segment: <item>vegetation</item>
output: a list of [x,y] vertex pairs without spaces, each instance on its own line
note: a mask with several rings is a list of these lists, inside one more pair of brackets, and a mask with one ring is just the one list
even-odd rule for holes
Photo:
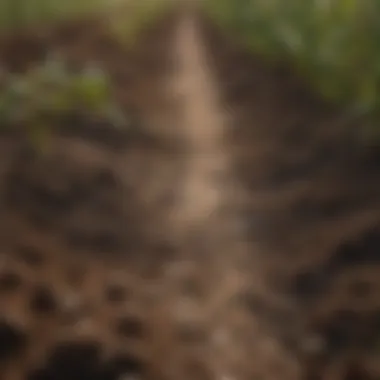
[[105,115],[111,108],[110,83],[106,73],[99,66],[87,64],[80,72],[71,72],[60,58],[51,57],[46,61],[22,74],[12,74],[3,72],[0,97],[0,120],[6,124],[12,124],[29,119],[33,120],[42,115],[53,117],[62,113],[80,111],[85,113],[90,112],[98,116]]
[[71,72],[60,57],[50,57],[47,61],[42,63],[22,74],[11,74],[3,71],[0,87],[0,124],[3,129],[16,128],[26,128],[26,132],[34,139],[43,136],[68,118],[77,116],[91,120],[95,118],[102,120],[116,127],[122,127],[127,125],[125,116],[112,96],[109,78],[106,73],[94,63],[89,63],[79,72]]
[[[59,56],[51,52],[60,50],[60,42],[55,46],[54,37],[47,47],[52,54],[43,62],[37,62],[25,72],[15,74],[7,61],[8,57],[4,53],[0,59],[0,131],[15,129],[25,131],[33,140],[38,141],[70,117],[79,117],[91,123],[91,120],[101,120],[115,127],[127,127],[126,117],[119,102],[113,95],[111,79],[103,68],[110,66],[91,61],[82,62],[82,70],[74,73],[65,63],[65,55]],[[40,42],[41,32],[47,36],[57,23],[67,23],[69,30],[73,19],[77,23],[87,19],[91,15],[101,18],[110,28],[111,33],[110,38],[122,43],[117,45],[121,50],[138,41],[139,32],[163,13],[171,4],[172,0],[28,0],[0,0],[0,40],[11,44],[10,55],[20,46],[12,47],[13,35],[28,35],[28,41],[33,41],[34,36]],[[84,22],[82,30],[74,29],[74,33],[95,33]],[[121,51],[116,54],[123,60],[125,56]],[[19,53],[28,58],[28,51]],[[105,43],[99,40],[99,49]],[[124,62],[128,71],[128,62]],[[77,41],[73,37],[73,45]],[[83,50],[87,47],[81,45]]]
[[324,97],[332,101],[345,104],[354,112],[361,114],[380,113],[380,22],[380,2],[375,0],[211,0],[205,0],[205,6],[210,15],[251,49],[271,59],[290,61],[312,84]]

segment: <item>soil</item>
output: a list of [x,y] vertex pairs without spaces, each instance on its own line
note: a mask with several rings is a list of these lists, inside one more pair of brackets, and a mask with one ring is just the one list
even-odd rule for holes
[[[174,12],[147,31],[134,51],[128,51],[112,37],[103,23],[96,19],[84,20],[58,26],[52,30],[25,34],[1,39],[0,50],[2,63],[13,70],[18,71],[41,59],[53,48],[64,53],[74,65],[94,58],[103,64],[112,77],[116,99],[134,118],[140,132],[132,138],[129,134],[110,130],[104,125],[96,126],[96,133],[87,125],[78,126],[72,121],[63,135],[84,136],[114,149],[132,144],[150,149],[161,149],[180,159],[186,167],[186,177],[179,195],[181,207],[175,218],[186,219],[207,217],[219,201],[220,192],[207,183],[216,177],[223,178],[225,169],[230,164],[229,151],[233,152],[233,171],[246,190],[245,196],[239,194],[243,208],[250,214],[253,208],[261,223],[251,222],[245,223],[251,236],[259,235],[266,244],[287,247],[293,251],[306,240],[319,240],[327,226],[326,218],[334,224],[352,214],[352,223],[347,223],[347,232],[342,228],[322,239],[329,252],[348,231],[359,231],[372,224],[377,215],[373,210],[379,204],[379,156],[376,149],[361,149],[357,143],[357,135],[353,132],[361,127],[356,121],[348,128],[341,111],[323,102],[287,67],[271,65],[251,54],[218,30],[209,20],[199,17],[203,36],[195,37],[193,27],[185,26],[176,33],[178,13]],[[201,48],[199,43],[203,38],[206,46]],[[211,72],[217,76],[216,80],[211,79]],[[218,87],[209,84],[218,81]],[[170,49],[176,45],[173,55]]]
[[[328,104],[318,97],[292,69],[281,63],[270,63],[252,53],[221,30],[206,17],[202,17],[202,31],[210,61],[217,76],[223,105],[232,113],[227,133],[236,180],[245,190],[239,201],[243,228],[250,243],[247,254],[252,257],[252,266],[271,292],[293,302],[295,313],[291,318],[299,326],[303,325],[321,332],[324,340],[332,339],[327,331],[336,310],[352,310],[363,317],[360,329],[365,329],[371,317],[371,309],[377,307],[377,302],[365,301],[359,306],[354,302],[345,285],[365,277],[372,290],[378,287],[378,255],[380,244],[380,176],[379,147],[376,141],[362,141],[360,134],[367,124],[366,120],[350,119],[340,107]],[[318,359],[315,367],[306,371],[308,376],[323,373],[323,365]],[[354,342],[352,350],[358,350]]]
[[[129,189],[130,197],[115,190],[112,208],[121,202],[131,213],[123,223],[136,227],[132,245],[141,244],[143,234],[147,242],[161,240],[187,241],[195,239],[198,244],[208,245],[222,227],[217,215],[225,202],[224,184],[228,183],[229,169],[228,151],[223,145],[225,118],[218,102],[218,90],[207,63],[196,19],[175,11],[146,30],[133,50],[127,50],[114,38],[101,20],[95,19],[63,24],[49,31],[39,31],[4,39],[0,47],[3,65],[14,71],[22,71],[45,57],[47,52],[54,50],[63,54],[70,63],[77,66],[92,59],[100,62],[111,76],[116,101],[132,116],[133,131],[116,130],[104,123],[67,120],[48,143],[43,160],[31,152],[25,138],[4,133],[1,141],[3,156],[1,171],[6,175],[1,177],[5,184],[5,202],[32,221],[37,228],[58,231],[69,230],[62,239],[78,235],[71,227],[76,213],[57,218],[57,191],[54,184],[58,174],[76,189],[79,172],[86,178],[103,159],[108,175],[117,176]],[[107,240],[113,242],[112,251],[122,252],[127,243],[119,243],[125,228],[121,227]],[[90,217],[76,216],[86,225],[96,224]],[[61,206],[77,196],[68,191],[66,200],[59,199]],[[43,204],[49,195],[52,204]],[[89,244],[87,249],[93,249],[93,243]],[[156,237],[147,238],[146,233]]]
[[[19,72],[44,59],[49,52],[57,50],[75,69],[90,61],[98,62],[110,76],[115,102],[123,109],[130,120],[127,129],[118,129],[101,121],[91,121],[78,118],[62,120],[43,146],[42,152],[35,152],[27,136],[22,133],[2,131],[0,140],[1,150],[1,202],[9,219],[26,220],[42,233],[57,234],[72,251],[108,251],[116,255],[132,247],[150,245],[150,239],[146,237],[151,220],[161,220],[163,211],[172,200],[173,185],[182,161],[172,159],[173,155],[179,157],[176,133],[168,133],[168,127],[173,118],[168,112],[173,106],[163,88],[172,67],[171,42],[178,18],[175,10],[144,31],[134,49],[127,49],[122,42],[117,40],[105,23],[97,18],[64,23],[48,30],[36,30],[14,36],[4,36],[0,44],[1,62],[9,70]],[[160,235],[160,228],[151,227],[152,233]],[[104,186],[108,187],[108,195],[101,196]],[[97,177],[101,180],[97,183],[92,181]],[[76,203],[78,210],[71,208]]]
[[[221,32],[208,20],[203,17],[203,31],[211,59],[219,80],[224,105],[233,113],[228,134],[234,153],[234,166],[236,174],[247,190],[252,209],[261,219],[260,226],[250,225],[250,232],[255,239],[258,235],[269,244],[284,247],[298,236],[298,243],[307,238],[314,242],[324,236],[315,250],[329,250],[349,233],[358,234],[365,224],[371,225],[378,218],[377,207],[379,203],[379,174],[380,168],[376,146],[363,145],[354,132],[363,127],[363,121],[351,121],[346,119],[342,110],[324,102],[287,66],[271,64],[252,54]],[[339,220],[350,220],[350,214],[354,220],[349,228],[351,232],[345,231]],[[370,213],[366,222],[357,214]],[[335,234],[331,231],[332,225],[336,226]],[[330,230],[329,237],[325,236],[324,231]]]
[[[286,66],[269,64],[250,53],[229,38],[205,17],[189,13],[186,17],[175,12],[146,31],[136,49],[127,51],[112,37],[101,21],[91,20],[60,26],[53,30],[3,39],[0,45],[1,62],[7,67],[19,72],[41,59],[53,48],[62,52],[74,66],[93,59],[102,63],[113,79],[115,98],[133,117],[134,133],[112,130],[106,125],[93,126],[72,121],[52,139],[43,159],[32,153],[14,135],[0,138],[1,246],[12,246],[25,229],[25,220],[39,232],[34,236],[52,236],[59,241],[52,244],[67,255],[80,252],[117,257],[125,264],[130,256],[145,267],[147,276],[167,271],[166,284],[174,277],[195,272],[202,281],[203,299],[193,306],[195,315],[211,330],[209,335],[228,336],[239,325],[252,339],[229,341],[215,345],[216,355],[209,358],[217,378],[230,378],[230,368],[243,368],[239,361],[250,363],[247,352],[253,357],[265,354],[251,319],[236,318],[228,300],[250,284],[260,294],[264,281],[266,291],[295,298],[303,311],[313,316],[314,309],[302,309],[303,292],[294,279],[294,274],[316,267],[332,276],[347,264],[341,254],[358,238],[368,251],[380,248],[380,195],[379,156],[376,149],[364,149],[358,145],[356,131],[362,125],[357,121],[348,126],[342,111],[322,101]],[[170,314],[181,314],[182,297],[175,297]],[[164,269],[162,262],[171,264],[169,269]]]
[[[150,278],[160,278],[159,287],[166,289],[162,297],[170,300],[170,308],[162,314],[166,320],[173,321],[172,329],[178,324],[202,324],[211,327],[206,335],[228,332],[235,327],[229,325],[227,313],[218,313],[242,282],[232,267],[240,249],[231,235],[231,213],[222,211],[230,202],[229,188],[236,188],[231,179],[229,150],[225,146],[225,127],[228,119],[219,103],[219,90],[209,65],[196,17],[191,12],[186,15],[172,14],[148,31],[135,51],[126,52],[106,36],[98,21],[85,27],[67,26],[41,42],[25,56],[19,54],[23,43],[30,47],[29,41],[8,44],[5,63],[16,70],[23,70],[30,63],[41,58],[51,46],[60,49],[75,65],[92,58],[103,63],[113,78],[117,100],[136,116],[138,133],[132,136],[110,130],[106,126],[94,136],[94,125],[72,124],[51,139],[48,148],[42,156],[37,156],[7,136],[1,139],[0,197],[3,216],[0,220],[0,248],[13,247],[21,235],[26,246],[47,246],[60,257],[90,257],[90,265],[99,257],[108,261],[113,257],[129,273],[140,273],[148,283]],[[203,295],[190,303],[182,288],[187,278],[194,278]],[[210,367],[222,377],[226,375],[222,356],[212,354]],[[228,358],[232,351],[227,343],[224,347]],[[173,366],[181,366],[173,357]],[[179,368],[181,374],[186,368]]]

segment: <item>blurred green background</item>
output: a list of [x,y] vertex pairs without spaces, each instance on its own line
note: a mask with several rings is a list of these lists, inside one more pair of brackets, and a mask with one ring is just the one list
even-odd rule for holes
[[289,62],[304,76],[325,99],[352,107],[359,113],[380,113],[380,1],[376,0],[205,0],[203,4],[205,10],[215,21],[249,49],[271,59]]

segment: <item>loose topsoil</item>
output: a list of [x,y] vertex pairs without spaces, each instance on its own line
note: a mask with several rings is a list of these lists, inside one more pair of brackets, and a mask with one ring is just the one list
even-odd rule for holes
[[[309,247],[311,258],[315,250],[331,249],[338,241],[353,238],[362,230],[374,224],[380,215],[377,210],[380,202],[380,173],[379,150],[376,144],[361,144],[355,131],[364,126],[360,122],[347,120],[341,110],[323,101],[288,66],[271,64],[251,53],[225,34],[207,18],[203,17],[203,32],[214,68],[217,73],[225,106],[233,116],[228,133],[234,153],[236,174],[249,193],[255,213],[262,216],[260,226],[251,221],[251,234],[272,244],[286,247],[295,238],[300,245],[302,239],[318,243]],[[292,255],[298,255],[295,246]],[[361,216],[366,211],[368,218]]]
[[[39,246],[47,250],[49,256],[64,257],[78,253],[90,253],[90,264],[97,252],[101,258],[121,257],[122,268],[134,272],[128,261],[129,257],[145,266],[142,279],[165,271],[162,263],[174,256],[179,262],[181,253],[169,236],[176,220],[183,224],[191,238],[180,247],[196,261],[197,276],[202,278],[210,291],[206,299],[212,318],[219,305],[227,305],[219,317],[208,324],[234,330],[234,322],[227,322],[230,295],[238,292],[242,278],[232,265],[240,254],[234,245],[225,243],[218,212],[228,202],[221,196],[226,186],[244,188],[232,206],[239,208],[240,236],[250,242],[242,267],[252,278],[256,272],[264,278],[268,290],[297,300],[291,323],[323,325],[323,318],[337,305],[344,309],[353,306],[346,288],[332,286],[339,274],[352,265],[362,264],[361,276],[374,286],[378,285],[378,275],[370,264],[377,263],[380,244],[380,164],[377,146],[365,148],[358,143],[356,131],[362,124],[346,121],[341,110],[321,101],[289,67],[269,64],[261,58],[249,53],[206,18],[182,20],[181,28],[177,29],[178,14],[174,12],[146,31],[135,49],[127,50],[111,36],[101,21],[91,20],[65,24],[50,31],[3,39],[0,44],[1,63],[14,71],[23,71],[32,63],[43,59],[49,49],[59,50],[75,66],[94,59],[102,63],[112,78],[115,98],[133,118],[135,132],[115,130],[109,126],[68,121],[50,140],[46,151],[36,154],[22,136],[3,133],[0,137],[0,251],[11,251],[21,242],[27,247]],[[273,313],[277,330],[291,330],[276,309]],[[167,91],[168,74],[176,69],[175,85]],[[179,205],[178,219],[169,220],[168,210],[173,211]],[[248,355],[247,362],[251,366],[252,351],[243,349],[242,355]],[[238,348],[228,342],[226,357],[234,350]],[[176,291],[176,283],[169,280],[164,284]],[[219,377],[223,377],[223,358],[219,357],[221,365]],[[221,103],[228,118],[219,114]],[[266,308],[252,311],[255,318]],[[203,265],[202,259],[208,256],[210,265]],[[259,340],[256,346],[257,354],[262,351]],[[257,343],[248,339],[247,348]],[[221,186],[216,179],[227,179]],[[225,142],[218,141],[225,134]]]
[[347,120],[342,110],[321,100],[293,70],[285,65],[269,63],[252,53],[222,31],[206,17],[202,17],[202,28],[213,67],[217,74],[225,107],[232,115],[228,135],[232,151],[236,178],[245,187],[245,197],[240,200],[242,218],[248,240],[253,243],[251,251],[255,267],[259,267],[269,286],[278,294],[285,294],[295,300],[298,310],[293,319],[301,318],[299,324],[316,327],[323,332],[327,342],[334,339],[326,326],[333,320],[334,310],[361,308],[360,334],[365,335],[371,327],[371,308],[376,308],[377,302],[364,301],[361,305],[355,305],[347,284],[365,279],[371,289],[378,289],[378,271],[380,243],[380,172],[379,147],[375,140],[365,144],[358,137],[358,131],[365,126],[365,120]]
[[[110,75],[115,102],[121,107],[129,120],[128,128],[116,128],[102,121],[74,119],[63,120],[47,140],[41,152],[37,152],[24,132],[0,131],[0,205],[3,211],[1,221],[2,228],[0,241],[2,248],[18,237],[8,231],[20,229],[20,225],[33,225],[36,230],[46,234],[59,234],[63,244],[72,252],[79,251],[118,253],[143,251],[150,242],[147,233],[161,234],[158,226],[162,225],[162,210],[171,199],[170,192],[181,163],[178,158],[176,136],[165,132],[170,121],[165,109],[171,108],[163,86],[173,65],[171,51],[173,34],[178,18],[174,10],[142,32],[135,47],[129,49],[111,33],[105,22],[96,18],[63,23],[48,30],[30,30],[19,35],[3,36],[0,42],[0,62],[6,68],[14,72],[21,72],[40,61],[44,60],[49,52],[58,52],[74,68],[80,68],[88,62],[95,61]],[[159,225],[149,227],[156,219]]]

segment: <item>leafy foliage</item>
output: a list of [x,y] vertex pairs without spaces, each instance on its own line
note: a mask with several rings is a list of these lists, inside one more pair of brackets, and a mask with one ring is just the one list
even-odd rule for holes
[[70,71],[67,65],[57,57],[50,57],[47,61],[23,74],[11,74],[3,71],[0,86],[0,126],[4,128],[26,128],[32,137],[47,133],[69,115],[80,115],[90,120],[101,119],[116,127],[122,127],[127,125],[125,116],[113,100],[110,85],[110,80],[104,71],[94,64],[89,64],[78,72]]
[[380,2],[376,0],[213,0],[206,0],[205,5],[209,13],[224,27],[233,33],[250,48],[273,59],[290,61],[313,85],[324,97],[332,101],[345,104],[361,114],[380,112],[380,22]]

